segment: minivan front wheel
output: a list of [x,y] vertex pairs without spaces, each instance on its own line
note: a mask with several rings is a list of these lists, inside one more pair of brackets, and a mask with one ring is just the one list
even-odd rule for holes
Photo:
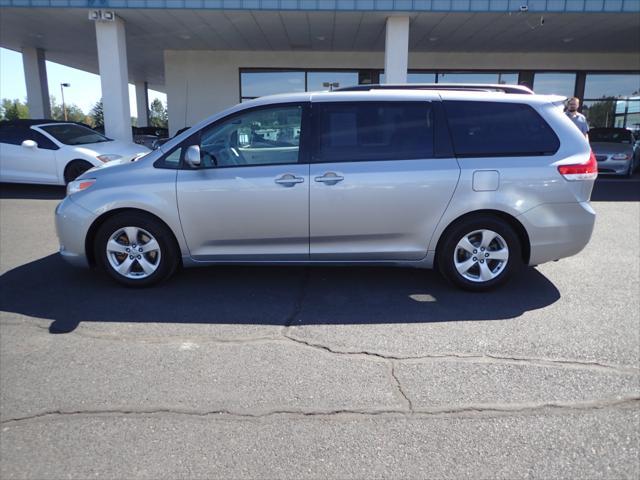
[[125,213],[109,219],[97,231],[94,253],[99,265],[113,278],[120,283],[128,286],[139,287],[148,286],[159,282],[167,278],[174,273],[178,263],[177,253],[171,234],[165,226],[154,218],[135,213]]
[[438,258],[438,268],[445,278],[458,287],[472,291],[486,291],[496,287],[507,281],[522,265],[521,247],[519,238],[511,226],[505,221],[498,217],[482,216],[463,220],[448,231],[437,254]]

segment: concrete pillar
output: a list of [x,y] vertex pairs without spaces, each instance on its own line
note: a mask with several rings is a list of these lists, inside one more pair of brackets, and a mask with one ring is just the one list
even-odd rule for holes
[[149,125],[149,111],[148,90],[148,86],[147,82],[135,82],[136,108],[137,106],[137,127],[145,127]]
[[27,102],[29,109],[30,118],[51,118],[51,113],[44,50],[38,48],[28,47],[22,48],[22,56],[25,75],[27,94]]
[[96,20],[96,33],[99,69],[101,81],[105,130],[105,134],[109,137],[119,140],[132,142],[132,138],[128,83],[128,73],[125,30],[124,20],[113,14],[110,21]]
[[385,51],[385,83],[406,83],[407,79],[409,41],[409,17],[394,17],[387,17],[386,28]]

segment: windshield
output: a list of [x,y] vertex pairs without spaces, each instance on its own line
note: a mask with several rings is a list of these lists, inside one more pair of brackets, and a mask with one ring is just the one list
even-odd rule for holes
[[112,140],[89,128],[75,124],[57,124],[38,127],[51,135],[60,142],[67,145],[78,145],[105,142]]
[[630,131],[623,129],[593,129],[589,131],[589,138],[591,142],[621,143],[625,143],[627,144],[631,143],[632,137]]

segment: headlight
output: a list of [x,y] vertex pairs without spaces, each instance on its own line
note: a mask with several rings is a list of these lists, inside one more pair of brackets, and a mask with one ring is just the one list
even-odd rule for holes
[[113,154],[101,154],[103,155],[99,155],[95,158],[103,162],[106,162],[121,159],[122,157],[121,155]]
[[67,184],[67,189],[66,194],[68,196],[86,189],[92,186],[96,181],[96,179],[84,179],[72,181]]
[[612,160],[625,160],[629,159],[629,156],[627,154],[623,153],[618,153],[611,156]]

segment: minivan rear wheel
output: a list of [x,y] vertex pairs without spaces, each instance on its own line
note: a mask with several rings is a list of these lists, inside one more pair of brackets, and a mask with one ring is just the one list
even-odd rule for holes
[[484,216],[465,218],[447,231],[439,249],[437,253],[437,263],[439,270],[444,277],[453,284],[463,289],[480,292],[490,290],[504,284],[522,265],[521,245],[518,236],[510,225],[500,217]]
[[178,263],[178,256],[171,232],[159,221],[151,217],[136,213],[123,213],[107,220],[99,229],[96,235],[94,255],[99,266],[118,282],[124,285],[132,287],[146,287],[160,282],[171,276],[176,270]]

